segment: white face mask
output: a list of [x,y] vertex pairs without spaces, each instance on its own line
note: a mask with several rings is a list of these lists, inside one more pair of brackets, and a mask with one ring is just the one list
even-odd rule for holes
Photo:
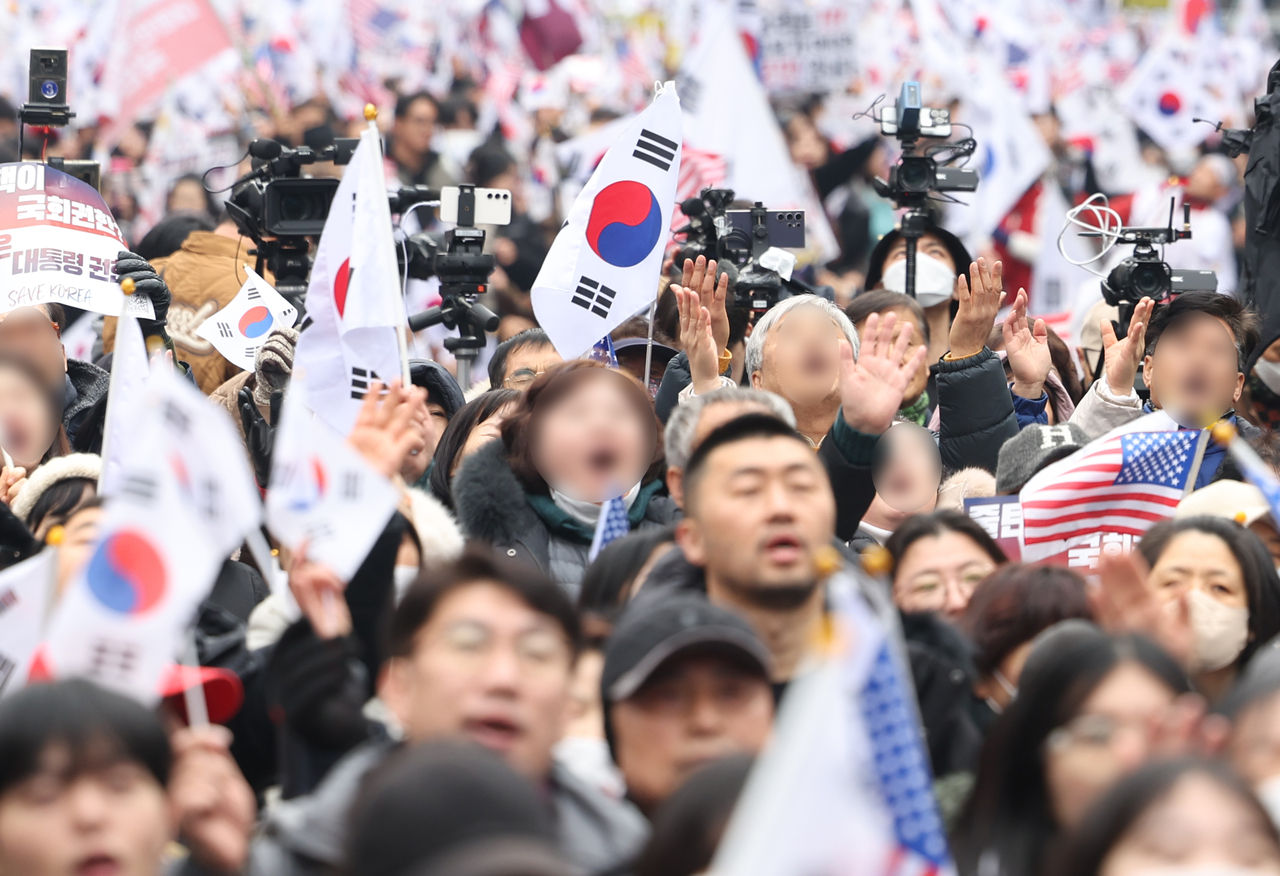
[[1275,824],[1280,826],[1280,774],[1265,780],[1258,785],[1255,790],[1257,796]]
[[1226,606],[1200,590],[1192,590],[1187,597],[1189,617],[1194,639],[1192,662],[1192,671],[1214,671],[1230,665],[1239,655],[1248,641],[1248,609]]
[[1280,362],[1273,362],[1260,358],[1254,366],[1254,372],[1260,381],[1275,393],[1280,393]]
[[404,565],[396,564],[393,571],[393,578],[395,590],[395,604],[399,604],[408,588],[416,581],[420,571],[419,567],[415,565]]
[[[958,273],[939,260],[931,256],[919,254],[917,258],[916,267],[915,290],[918,303],[926,308],[940,304],[952,298]],[[901,293],[906,292],[906,260],[902,259],[889,266],[883,273],[883,285],[886,290]]]

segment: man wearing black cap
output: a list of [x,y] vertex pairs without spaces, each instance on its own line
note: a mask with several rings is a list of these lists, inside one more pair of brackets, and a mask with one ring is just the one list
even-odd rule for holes
[[641,596],[629,606],[609,640],[601,680],[607,738],[626,783],[629,796],[648,816],[694,772],[710,761],[735,753],[757,753],[768,737],[775,709],[770,681],[773,657],[747,621],[693,593],[661,593]]

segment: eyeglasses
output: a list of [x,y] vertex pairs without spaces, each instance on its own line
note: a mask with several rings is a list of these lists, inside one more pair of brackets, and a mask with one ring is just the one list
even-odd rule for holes
[[1047,747],[1051,750],[1060,751],[1076,745],[1082,748],[1101,749],[1109,748],[1121,732],[1137,733],[1145,739],[1149,734],[1149,723],[1145,720],[1125,720],[1102,714],[1088,714],[1079,716],[1063,726],[1055,729],[1048,736],[1046,740]]
[[503,381],[504,386],[511,389],[524,390],[534,382],[537,378],[545,373],[545,370],[536,371],[527,368],[523,368],[515,371]]
[[[432,643],[469,672],[480,671],[490,660],[503,642],[491,627],[475,621],[459,621],[446,628]],[[566,668],[570,661],[570,648],[563,636],[546,629],[532,629],[515,636],[510,644],[521,670],[529,675],[546,675]]]

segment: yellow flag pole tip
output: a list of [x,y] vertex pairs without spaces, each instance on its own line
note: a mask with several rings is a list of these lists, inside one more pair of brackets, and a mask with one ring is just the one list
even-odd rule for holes
[[363,112],[364,118],[368,121],[372,121],[376,119],[378,114],[378,110],[374,104],[369,103],[365,105]]
[[59,546],[64,539],[65,531],[63,525],[53,525],[46,534],[45,540],[46,544],[53,546]]
[[127,277],[120,281],[121,290],[126,295],[132,295],[135,291],[135,282],[131,277]]
[[1220,420],[1211,427],[1211,436],[1214,441],[1222,445],[1228,445],[1236,437],[1236,429],[1231,423],[1225,420]]
[[874,576],[886,576],[893,570],[894,561],[890,552],[882,546],[874,545],[863,551],[861,559],[864,570]]

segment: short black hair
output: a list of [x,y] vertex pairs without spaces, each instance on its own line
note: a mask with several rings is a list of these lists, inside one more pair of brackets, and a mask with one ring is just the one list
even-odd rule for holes
[[581,626],[577,611],[564,590],[531,565],[500,557],[488,546],[471,542],[458,559],[440,568],[426,572],[408,589],[391,617],[386,652],[391,657],[406,657],[412,653],[417,634],[429,622],[441,600],[453,591],[482,581],[495,583],[509,590],[533,610],[556,620],[576,656],[581,647]]
[[546,332],[540,328],[532,328],[519,332],[497,346],[489,362],[488,371],[491,389],[503,388],[507,360],[513,352],[530,347],[552,346],[552,342]]
[[931,341],[929,324],[923,308],[915,298],[902,293],[894,292],[881,288],[866,291],[858,295],[845,309],[846,315],[856,326],[874,313],[880,313],[897,308],[903,308],[911,312],[920,328],[926,347]]
[[1091,620],[1092,616],[1084,579],[1069,568],[1012,563],[994,572],[981,582],[973,593],[960,625],[974,646],[973,665],[980,675],[991,676],[1008,655],[1049,627],[1068,619]]
[[415,92],[398,97],[395,105],[394,118],[400,119],[407,115],[412,105],[419,100],[426,100],[432,105],[439,118],[440,112],[440,103],[429,91],[420,90]]
[[452,511],[454,507],[451,484],[454,461],[465,445],[472,431],[503,408],[518,401],[521,395],[518,391],[499,387],[486,391],[461,407],[450,419],[439,440],[433,457],[428,483],[431,493]]
[[471,182],[478,186],[487,187],[497,177],[506,172],[517,163],[514,158],[503,147],[490,145],[481,145],[470,154],[467,165],[468,173]]
[[172,757],[168,738],[157,714],[130,699],[80,678],[52,683],[31,685],[0,702],[0,797],[40,770],[42,754],[52,746],[64,746],[69,754],[68,774],[72,776],[115,763],[132,761],[144,767],[162,787],[168,784]]
[[694,492],[710,454],[722,446],[750,439],[780,437],[792,439],[799,442],[808,449],[809,445],[799,432],[775,416],[761,413],[748,413],[730,420],[713,430],[693,451],[684,470],[684,488],[686,496],[686,505]]
[[1146,332],[1146,355],[1153,355],[1159,340],[1167,329],[1182,316],[1198,312],[1220,319],[1229,326],[1237,348],[1238,370],[1243,371],[1251,351],[1258,344],[1260,336],[1258,316],[1255,311],[1232,296],[1208,291],[1185,292],[1155,308]]
[[927,514],[914,515],[903,522],[888,539],[885,544],[896,565],[915,541],[925,537],[937,537],[949,532],[954,532],[967,536],[999,566],[1006,564],[1008,559],[1004,552],[980,524],[966,515],[952,510],[943,510]]
[[675,543],[675,526],[671,525],[632,533],[609,543],[588,566],[581,581],[578,604],[580,611],[597,613],[611,620],[622,609],[623,590],[636,583],[634,579],[655,549],[665,543]]
[[137,245],[134,251],[148,261],[168,256],[179,250],[193,231],[213,231],[215,226],[211,218],[205,215],[193,213],[179,212],[167,216],[150,229]]
[[70,477],[58,481],[43,492],[33,505],[23,521],[33,533],[44,519],[51,515],[61,518],[65,517],[82,506],[85,500],[84,493],[86,487],[93,486],[96,492],[97,480],[85,477]]

